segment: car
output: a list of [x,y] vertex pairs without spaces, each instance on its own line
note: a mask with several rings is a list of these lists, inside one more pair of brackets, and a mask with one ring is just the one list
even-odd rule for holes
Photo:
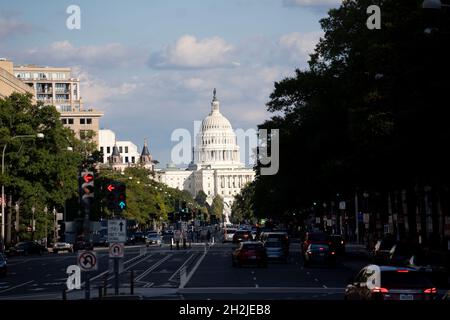
[[324,232],[320,231],[315,231],[317,232],[307,232],[305,236],[305,238],[301,245],[301,249],[302,253],[305,253],[308,249],[308,247],[312,244],[325,244],[330,245],[330,243],[328,235]]
[[7,275],[7,259],[1,252],[0,255],[0,277],[1,275],[3,277]]
[[26,242],[21,242],[17,243],[14,247],[9,248],[6,252],[7,256],[17,256],[22,255],[26,256],[32,254],[37,254],[41,255],[49,250],[35,241],[24,241]]
[[146,236],[146,245],[148,246],[152,244],[160,245],[161,247],[162,241],[161,236],[156,232],[148,232]]
[[373,249],[372,254],[372,258],[374,263],[377,264],[387,264],[389,263],[389,259],[391,252],[390,252],[392,248],[396,243],[395,239],[391,237],[386,237],[382,239],[377,241]]
[[261,234],[260,241],[264,243],[267,241],[272,240],[277,240],[281,242],[283,246],[283,250],[285,251],[285,255],[288,256],[289,254],[289,245],[290,247],[289,237],[287,232],[276,232],[273,231],[269,232],[265,232]]
[[86,250],[93,250],[94,248],[93,242],[87,239],[83,239],[85,238],[83,236],[79,236],[76,241],[73,245],[73,251]]
[[251,231],[245,230],[238,230],[234,233],[232,241],[234,243],[239,243],[243,241],[248,241],[253,240],[252,233],[251,235]]
[[142,232],[136,232],[130,236],[129,241],[130,243],[134,245],[140,243],[146,243],[146,237],[144,233]]
[[336,266],[336,252],[327,244],[310,244],[307,249],[303,254],[304,264],[305,267],[309,267],[312,264],[325,264],[331,266]]
[[333,234],[329,236],[329,241],[331,242],[331,246],[333,247],[336,252],[336,253],[341,255],[345,254],[345,241],[343,236],[338,234]]
[[267,256],[265,248],[261,242],[246,241],[240,243],[237,249],[234,250],[232,254],[232,265],[239,267],[246,264],[255,264],[261,267],[267,267]]
[[288,256],[286,253],[285,247],[281,241],[275,238],[269,238],[268,240],[263,243],[264,247],[266,251],[267,257],[270,260],[280,260],[284,262],[287,262]]
[[412,268],[394,266],[376,265],[372,264],[362,268],[355,278],[350,279],[345,291],[344,300],[434,300],[437,295],[437,290],[429,280],[423,273],[419,272]]
[[228,228],[224,229],[224,235],[223,242],[231,242],[233,241],[233,237],[235,233],[238,230],[235,228]]
[[73,252],[73,245],[69,243],[63,242],[58,242],[53,245],[53,252],[56,253],[63,251]]
[[444,288],[448,287],[449,271],[449,257],[448,253],[434,252],[429,250],[425,251],[424,250],[415,254],[411,257],[407,266],[425,274],[435,286],[439,287]]

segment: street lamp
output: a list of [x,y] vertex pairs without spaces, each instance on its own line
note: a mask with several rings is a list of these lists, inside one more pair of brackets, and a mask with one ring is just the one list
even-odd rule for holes
[[[1,228],[1,237],[3,244],[5,240],[5,211],[4,209],[5,205],[4,184],[2,184],[1,199],[1,211],[2,215]],[[28,138],[36,138],[41,139],[45,138],[43,133],[39,133],[35,135],[22,135],[14,136],[9,140],[11,141],[15,139]],[[5,157],[5,154],[8,143],[5,143],[2,154],[2,178],[4,177],[5,165],[4,161]]]

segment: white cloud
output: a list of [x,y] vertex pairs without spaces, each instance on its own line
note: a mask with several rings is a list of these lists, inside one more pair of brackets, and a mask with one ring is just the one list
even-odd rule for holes
[[176,43],[172,45],[168,45],[164,50],[152,54],[149,60],[149,65],[154,68],[204,68],[229,67],[238,64],[238,62],[230,60],[235,47],[228,43],[223,39],[219,37],[206,38],[199,40],[195,37],[190,35],[184,35],[176,41]]
[[342,3],[342,0],[283,0],[283,4],[286,6],[330,6],[340,4]]
[[96,45],[76,46],[67,40],[52,42],[48,47],[32,48],[23,52],[19,53],[19,60],[26,61],[29,63],[66,66],[82,65],[84,67],[96,69],[103,68],[111,68],[127,66],[141,62],[142,64],[144,60],[139,51],[128,48],[119,43],[109,43],[101,45]]
[[279,44],[282,49],[284,53],[288,58],[290,62],[295,63],[303,63],[307,61],[309,54],[313,53],[316,45],[323,34],[322,32],[314,32],[304,33],[295,32],[281,36],[279,40]]

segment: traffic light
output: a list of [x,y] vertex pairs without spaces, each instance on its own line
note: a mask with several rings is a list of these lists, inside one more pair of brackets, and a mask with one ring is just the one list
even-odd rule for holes
[[81,200],[82,206],[86,209],[90,209],[91,206],[94,200],[94,173],[89,171],[85,171],[81,173],[81,186],[80,190]]
[[119,209],[121,211],[125,209],[126,205],[126,185],[123,183],[122,182],[118,182],[117,187],[117,197],[118,203],[117,202],[118,207],[118,211]]
[[126,207],[126,185],[122,182],[111,180],[106,180],[105,183],[104,188],[106,191],[106,205],[109,210],[115,212],[119,212],[123,211]]

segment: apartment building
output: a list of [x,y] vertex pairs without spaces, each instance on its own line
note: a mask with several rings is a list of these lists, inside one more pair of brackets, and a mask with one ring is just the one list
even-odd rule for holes
[[4,58],[0,58],[0,98],[8,97],[15,92],[24,94],[27,93],[33,94],[34,99],[34,90],[15,77],[14,76],[13,66],[13,62]]
[[61,120],[63,124],[73,130],[78,139],[92,139],[99,147],[99,121],[103,114],[102,112],[92,108],[84,109],[80,89],[80,79],[72,76],[71,68],[51,67],[45,67],[33,65],[19,65],[13,67],[14,76],[22,81],[30,87],[35,96],[37,101],[43,102],[46,105],[54,105],[61,114]]

